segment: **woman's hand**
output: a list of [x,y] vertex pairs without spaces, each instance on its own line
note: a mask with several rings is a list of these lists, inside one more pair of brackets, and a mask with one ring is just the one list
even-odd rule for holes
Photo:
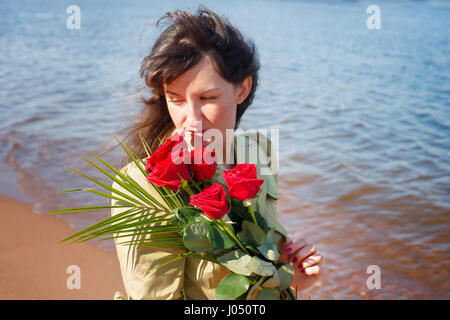
[[310,287],[320,278],[320,269],[319,264],[323,257],[317,253],[314,244],[309,244],[303,239],[299,239],[293,242],[291,238],[287,237],[285,243],[280,243],[278,247],[280,254],[279,261],[286,263],[292,263],[294,270],[294,276],[290,286],[295,290],[296,286],[298,291],[300,291]]

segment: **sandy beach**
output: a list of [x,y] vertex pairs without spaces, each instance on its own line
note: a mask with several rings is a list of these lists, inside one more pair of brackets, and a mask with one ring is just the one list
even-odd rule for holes
[[[104,299],[108,300],[113,299],[115,291],[125,292],[116,255],[100,248],[91,243],[85,243],[74,245],[57,243],[75,232],[68,224],[54,216],[35,213],[32,209],[32,204],[22,202],[0,195],[0,210],[2,231],[0,235],[0,299],[43,299],[47,300],[62,299],[87,299],[91,300]],[[78,266],[80,271],[80,289],[68,289],[66,282],[69,277],[73,277],[73,273],[65,273],[72,264]]]

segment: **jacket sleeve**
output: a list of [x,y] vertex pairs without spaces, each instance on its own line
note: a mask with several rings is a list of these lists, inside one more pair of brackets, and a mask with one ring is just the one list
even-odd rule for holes
[[[125,289],[129,300],[136,300],[142,299],[151,300],[171,300],[184,299],[183,290],[185,259],[181,259],[175,262],[170,263],[158,269],[151,269],[160,262],[155,260],[166,257],[174,253],[181,253],[186,251],[182,248],[138,246],[134,245],[120,244],[123,242],[134,240],[141,236],[137,234],[128,236],[114,239],[115,245]],[[164,203],[160,196],[137,167],[134,162],[130,162],[128,165],[121,169],[122,173],[130,177],[141,186],[161,203]],[[117,183],[113,182],[112,187],[118,189],[122,192],[134,198],[137,198]],[[114,216],[130,208],[111,208],[111,216]],[[113,299],[126,299],[125,295],[120,292],[116,292]],[[112,199],[111,204],[113,206],[117,204],[117,200]],[[147,235],[144,237],[148,238],[151,236]],[[119,197],[121,195],[112,194]],[[120,179],[118,175],[116,178]]]

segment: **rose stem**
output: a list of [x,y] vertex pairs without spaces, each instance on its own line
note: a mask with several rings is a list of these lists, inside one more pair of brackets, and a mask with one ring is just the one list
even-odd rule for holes
[[215,220],[222,225],[228,233],[235,241],[242,250],[247,254],[249,254],[248,252],[242,244],[237,238],[234,234],[228,227],[228,225],[221,219]]
[[254,211],[253,210],[251,202],[248,200],[244,200],[243,202],[244,206],[248,207],[249,212],[254,223],[257,225],[257,224]]

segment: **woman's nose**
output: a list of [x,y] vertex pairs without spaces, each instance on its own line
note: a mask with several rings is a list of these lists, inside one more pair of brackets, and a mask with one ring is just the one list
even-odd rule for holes
[[186,118],[186,122],[185,126],[194,129],[194,128],[199,129],[201,128],[202,121],[201,106],[198,104],[190,102],[188,105]]

